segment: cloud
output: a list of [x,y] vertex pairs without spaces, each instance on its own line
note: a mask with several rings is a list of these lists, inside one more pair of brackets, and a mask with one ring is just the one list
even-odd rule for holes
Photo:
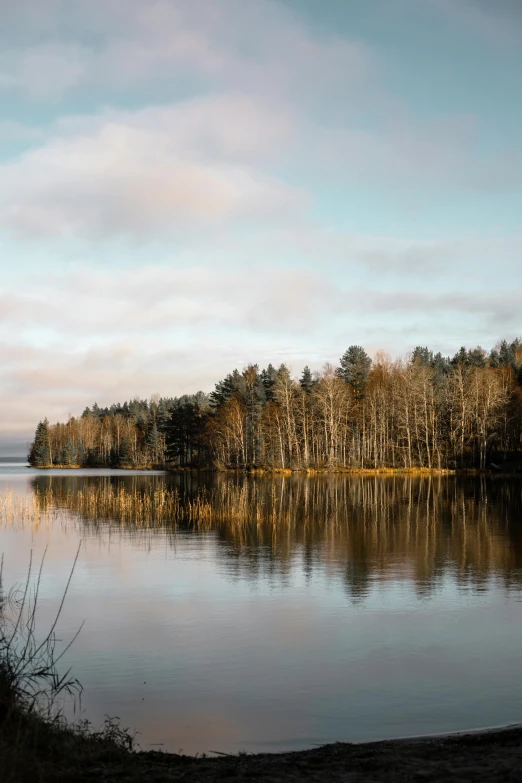
[[48,274],[23,283],[24,293],[16,293],[6,288],[0,292],[0,306],[3,316],[0,334],[8,335],[13,328],[46,331],[62,341],[66,335],[75,342],[84,339],[91,343],[104,336],[138,339],[145,335],[148,341],[155,334],[170,336],[177,330],[189,330],[194,335],[210,335],[213,329],[256,330],[264,332],[278,331],[283,324],[289,333],[301,330],[306,323],[310,328],[334,306],[340,305],[340,296],[333,282],[309,270],[295,270],[273,267],[241,268],[191,267],[171,267],[143,266],[135,269],[95,271],[84,267],[76,268],[59,276]]
[[[80,121],[65,123],[68,132],[0,167],[0,224],[21,236],[36,237],[74,236],[99,238],[120,235],[137,237],[175,231],[188,223],[211,222],[241,217],[271,218],[290,214],[306,205],[306,195],[297,189],[245,162],[245,155],[262,155],[285,139],[288,119],[242,96],[229,96],[216,100],[188,102],[186,106],[153,109],[86,120],[82,131]],[[235,129],[227,134],[227,127]]]
[[440,189],[466,189],[486,194],[516,191],[522,186],[522,147],[519,142],[506,143],[505,139],[496,143],[486,142],[488,133],[473,114],[450,114],[428,119],[419,118],[407,108],[390,105],[382,122],[370,127],[361,127],[355,122],[336,127],[332,125],[311,130],[316,154],[310,164],[316,176],[326,182],[349,181],[353,188],[359,185],[392,188],[395,194],[409,192],[415,202],[428,198],[440,200]]
[[[238,203],[260,200],[280,210],[279,183],[259,181],[263,173],[249,169],[262,153],[295,170],[310,190],[318,183],[342,182],[354,188],[378,185],[412,202],[440,200],[440,188],[467,188],[484,194],[514,191],[522,185],[522,148],[517,138],[488,142],[484,123],[471,110],[423,118],[389,89],[386,69],[394,64],[363,42],[317,29],[274,0],[195,0],[186,3],[158,0],[144,5],[141,0],[80,0],[73,4],[42,0],[47,16],[38,10],[34,22],[28,10],[35,4],[28,0],[5,11],[4,36],[14,41],[0,57],[0,88],[26,92],[30,99],[57,100],[70,94],[97,107],[124,104],[131,95],[133,103],[161,103],[164,107],[134,112],[105,112],[106,131],[84,117],[68,120],[71,129],[76,122],[78,148],[65,138],[67,121],[48,129],[56,137],[12,174],[17,181],[34,165],[38,171],[44,157],[63,155],[70,173],[69,181],[49,183],[49,208],[42,211],[25,193],[30,205],[15,205],[7,221],[23,234],[52,234],[91,231],[97,236],[125,232],[124,215],[140,230],[156,231],[171,211],[177,213],[181,206],[176,183],[187,192],[181,217],[193,218],[196,201],[204,214],[236,212]],[[108,203],[102,215],[89,208],[91,198],[98,200],[99,182],[73,182],[74,171],[83,174],[78,156],[87,155],[88,141],[100,151],[91,176],[98,167],[107,170]],[[469,2],[433,4],[429,1],[426,12],[441,18],[481,20],[487,14],[479,4]],[[140,170],[115,171],[123,147],[152,167],[149,179]],[[207,167],[202,171],[189,139],[191,129]],[[72,214],[74,200],[86,215],[86,225]],[[224,171],[216,164],[225,153],[233,169]],[[289,160],[277,158],[283,137]],[[201,99],[179,102],[187,92]],[[165,176],[155,175],[154,166],[165,167]],[[55,201],[68,203],[67,215]],[[150,150],[157,150],[157,163],[150,159]],[[174,166],[174,157],[180,157],[184,167]],[[148,194],[142,201],[133,188]],[[400,0],[398,7],[409,7],[409,0]],[[47,170],[47,176],[57,178],[57,171]],[[239,161],[247,171],[234,170]],[[136,212],[144,214],[142,227]],[[23,13],[30,20],[23,26]],[[118,184],[125,194],[116,194]]]
[[39,418],[62,419],[70,413],[79,414],[88,403],[109,404],[135,395],[148,396],[155,392],[171,395],[210,389],[226,372],[255,360],[261,364],[287,362],[299,373],[306,363],[318,368],[326,359],[335,363],[349,343],[361,343],[371,350],[379,346],[396,353],[422,341],[451,354],[461,343],[490,345],[507,332],[516,334],[521,301],[518,291],[508,289],[491,291],[478,283],[457,294],[453,289],[431,293],[419,288],[377,285],[370,286],[337,277],[335,269],[297,270],[275,266],[249,270],[190,266],[165,268],[145,266],[133,269],[96,271],[77,267],[59,276],[43,272],[4,288],[1,295],[0,351],[2,408],[0,412],[0,431],[28,437]]
[[229,86],[269,94],[298,90],[304,95],[320,97],[326,85],[344,93],[350,85],[357,84],[370,68],[371,57],[367,46],[335,36],[319,37],[283,6],[271,0],[223,0],[218,5],[211,0],[193,0],[189,3],[158,0],[145,5],[139,0],[78,0],[73,4],[42,0],[37,10],[31,0],[26,0],[4,10],[1,36],[17,44],[16,48],[4,48],[5,54],[0,60],[0,87],[25,91],[32,98],[59,97],[70,91],[81,89],[112,88],[137,90],[147,85],[178,83],[189,73],[208,84]]
[[[507,31],[500,25],[489,40],[484,18],[491,16],[484,2],[424,3],[422,11],[408,0],[382,4],[380,25],[389,18],[389,30],[372,46],[355,39],[352,27],[329,32],[279,2],[271,0],[75,0],[0,2],[0,95],[12,118],[0,122],[0,137],[11,156],[0,165],[0,237],[3,262],[0,296],[0,390],[3,402],[0,429],[29,434],[39,417],[62,418],[97,400],[104,404],[136,394],[175,394],[207,388],[235,366],[251,361],[320,366],[326,359],[334,363],[351,342],[388,349],[395,354],[421,342],[450,353],[462,343],[491,345],[507,329],[516,334],[522,238],[508,235],[515,189],[522,183],[522,154],[519,139],[504,123],[519,127],[509,105],[497,116],[487,101],[475,100],[457,64],[462,51],[451,51],[457,93],[442,88],[425,57],[414,89],[411,80],[393,81],[411,67],[423,35],[408,52],[395,53],[395,8],[416,9],[413,29],[426,30],[426,20],[438,20],[429,45],[439,47],[445,19],[461,31],[463,45],[500,41]],[[504,53],[494,68],[509,79]],[[445,108],[456,98],[463,109],[457,113]],[[488,81],[488,69],[478,67],[476,79]],[[452,236],[444,235],[445,222],[456,226]],[[469,211],[485,220],[471,225]]]
[[39,101],[59,100],[63,95],[81,82],[82,78],[87,72],[87,58],[82,48],[75,45],[56,44],[33,47],[29,51],[5,49],[0,57],[0,90],[19,92],[25,92],[29,98]]

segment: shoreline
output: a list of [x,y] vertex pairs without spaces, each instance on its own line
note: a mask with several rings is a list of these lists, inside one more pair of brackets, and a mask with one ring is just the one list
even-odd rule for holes
[[[137,756],[150,774],[143,774],[143,780],[186,780],[213,781],[233,777],[241,780],[252,779],[260,781],[342,781],[353,780],[362,783],[382,783],[394,780],[455,781],[496,781],[519,780],[522,767],[522,723],[498,728],[490,728],[440,735],[430,735],[372,742],[355,743],[337,742],[302,751],[229,755],[220,753],[217,757],[191,757],[154,751],[139,752]],[[160,764],[166,776],[156,775]]]
[[[175,781],[198,781],[205,783],[230,779],[279,783],[315,782],[323,781],[365,783],[388,783],[392,781],[420,781],[460,783],[520,781],[522,766],[522,723],[439,734],[422,735],[366,742],[334,742],[303,750],[247,753],[227,753],[215,749],[193,756],[153,749],[144,751],[134,744],[134,736],[117,723],[110,724],[108,732],[85,731],[82,727],[53,721],[40,716],[15,711],[0,730],[0,769],[10,772],[5,780],[50,783],[57,781],[84,783],[102,779],[107,782],[124,780],[128,783],[171,783]],[[20,735],[25,740],[18,746]]]
[[271,476],[330,476],[335,475],[358,476],[453,476],[522,478],[522,472],[490,468],[406,468],[262,468],[203,468],[179,466],[169,467],[143,467],[121,466],[116,468],[106,467],[88,467],[77,465],[49,465],[37,467],[25,464],[21,467],[34,470],[89,470],[102,472],[114,470],[131,472],[177,474],[186,473],[198,473],[217,475]]
[[[357,781],[361,783],[383,783],[394,780],[452,781],[456,783],[467,781],[498,781],[519,780],[522,767],[522,724],[441,735],[433,735],[358,743],[335,742],[307,750],[234,755],[211,751],[217,755],[196,757],[153,751],[129,753],[128,762],[135,761],[129,770],[137,776],[126,779],[162,782],[177,780],[214,781],[229,779],[265,781]],[[117,771],[113,777],[110,773],[104,780],[117,780]]]

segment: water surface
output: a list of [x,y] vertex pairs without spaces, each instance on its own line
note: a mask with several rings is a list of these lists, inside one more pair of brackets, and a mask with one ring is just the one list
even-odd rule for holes
[[[522,634],[522,485],[521,481],[447,478],[300,477],[248,480],[105,471],[37,471],[6,464],[0,465],[0,489],[36,497],[39,504],[51,503],[60,513],[49,522],[6,523],[0,529],[0,551],[5,553],[5,584],[24,578],[31,548],[37,561],[47,547],[39,609],[39,628],[47,628],[58,605],[80,540],[81,551],[60,625],[60,638],[67,642],[84,619],[85,624],[66,661],[83,685],[82,714],[98,726],[107,714],[138,730],[140,746],[187,752],[297,749],[335,740],[358,741],[502,725],[522,721],[522,681],[519,675]],[[166,500],[178,495],[175,517]]]

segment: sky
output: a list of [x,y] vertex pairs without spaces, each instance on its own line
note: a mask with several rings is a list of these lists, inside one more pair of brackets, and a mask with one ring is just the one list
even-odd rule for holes
[[101,405],[133,398],[206,391],[235,366],[286,362],[298,376],[306,363],[314,369],[338,359],[351,343],[401,356],[421,344],[451,355],[462,345],[491,347],[501,339],[522,335],[522,4],[517,0],[215,0],[7,0],[0,0],[0,452],[22,452],[39,419],[62,420],[97,401]]

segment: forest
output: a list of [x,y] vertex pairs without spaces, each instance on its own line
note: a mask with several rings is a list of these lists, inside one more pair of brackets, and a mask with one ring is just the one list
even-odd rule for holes
[[296,379],[285,364],[260,370],[256,363],[232,372],[216,384],[212,392],[170,398],[154,396],[149,400],[138,399],[104,408],[94,404],[66,422],[51,424],[46,419],[38,424],[27,458],[32,467],[190,468],[207,469],[329,470],[403,468],[451,469],[484,468],[518,458],[522,451],[522,339],[501,342],[492,350],[462,348],[451,358],[418,346],[408,357],[394,360],[381,351],[372,360],[361,346],[349,346],[336,367],[328,363],[317,373],[306,367]]

